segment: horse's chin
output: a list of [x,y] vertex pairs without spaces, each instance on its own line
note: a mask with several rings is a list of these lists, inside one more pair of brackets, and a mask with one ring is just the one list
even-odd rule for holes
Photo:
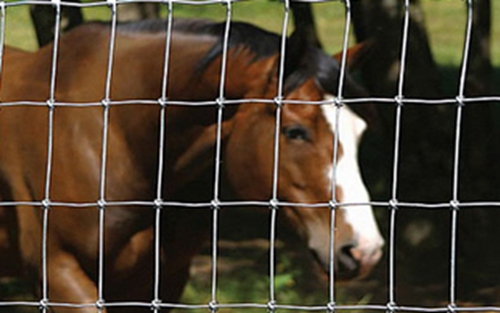
[[[334,265],[335,277],[335,281],[343,283],[356,280],[360,280],[366,277],[371,273],[378,262],[382,254],[382,252],[374,254],[370,259],[362,263],[355,259],[347,256],[344,254],[336,252],[336,257]],[[325,260],[318,255],[315,251],[311,250],[312,254],[324,276],[325,279],[328,279],[330,271],[330,264],[329,260]]]

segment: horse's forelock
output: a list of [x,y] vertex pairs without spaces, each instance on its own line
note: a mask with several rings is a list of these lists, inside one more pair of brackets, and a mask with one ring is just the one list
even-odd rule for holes
[[317,47],[302,47],[299,51],[295,51],[293,47],[293,42],[291,42],[286,56],[285,69],[285,92],[289,93],[299,87],[308,79],[313,79],[321,90],[330,94],[337,94],[338,81],[340,70],[338,62],[333,58],[328,55],[321,49]]

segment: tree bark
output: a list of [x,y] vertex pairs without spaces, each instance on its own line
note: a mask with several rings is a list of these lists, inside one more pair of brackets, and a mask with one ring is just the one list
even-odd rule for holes
[[[51,5],[32,5],[30,8],[30,14],[35,30],[38,43],[40,47],[53,41],[55,28],[56,8]],[[83,23],[83,16],[81,10],[75,7],[61,7],[61,31],[64,32]]]
[[470,60],[468,68],[468,73],[466,81],[466,95],[486,95],[492,93],[492,73],[493,71],[491,61],[491,0],[475,0],[473,10],[472,34],[471,43]]
[[[372,62],[366,62],[361,70],[364,82],[373,95],[380,96],[395,96],[398,92],[398,86],[402,41],[404,17],[404,10],[402,0],[370,0],[368,1],[355,1],[352,5],[352,15],[355,35],[358,41],[373,40],[373,54],[374,58]],[[439,72],[431,52],[423,18],[423,13],[418,0],[412,0],[410,7],[410,18],[407,48],[408,53],[405,67],[404,86],[403,94],[407,97],[414,97],[437,98],[441,93]]]
[[[32,5],[30,8],[30,14],[35,30],[38,43],[40,47],[53,41],[54,37],[56,12],[55,11],[55,7],[51,5]],[[159,3],[130,3],[117,6],[117,17],[119,21],[136,21],[144,19],[159,18]],[[83,15],[81,9],[77,7],[62,6],[61,11],[61,32],[65,32],[83,23],[84,21]],[[80,2],[77,0],[72,0],[75,2]]]

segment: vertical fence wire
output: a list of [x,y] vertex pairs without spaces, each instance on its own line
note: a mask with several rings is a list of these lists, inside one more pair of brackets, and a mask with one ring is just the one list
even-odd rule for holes
[[115,0],[107,0],[111,15],[111,25],[109,41],[107,65],[105,84],[104,97],[102,101],[103,111],[103,115],[102,119],[103,123],[102,132],[101,159],[100,170],[99,193],[98,208],[99,216],[98,245],[98,280],[97,284],[98,298],[96,304],[97,310],[101,313],[104,309],[104,280],[105,246],[105,221],[106,199],[106,180],[107,162],[108,148],[109,126],[109,114],[110,108],[109,103],[111,100],[111,89],[114,54],[116,36],[117,12],[117,5]]
[[270,218],[269,241],[269,294],[268,309],[271,313],[275,311],[276,297],[275,283],[276,273],[276,234],[278,207],[278,195],[279,173],[279,146],[281,130],[281,122],[283,102],[285,66],[286,49],[288,29],[290,6],[289,0],[283,0],[284,10],[281,37],[278,71],[277,93],[274,100],[276,108],[275,115],[274,143],[273,154],[273,165],[272,188],[272,193],[270,201]]
[[229,0],[220,2],[226,6],[226,13],[222,46],[221,65],[219,79],[219,87],[218,98],[216,99],[217,111],[216,144],[215,150],[214,167],[215,171],[214,176],[214,180],[212,206],[212,235],[211,284],[211,300],[209,304],[209,308],[211,312],[215,312],[217,308],[217,291],[218,247],[218,237],[220,190],[220,182],[222,139],[222,133],[225,95],[227,68],[228,50],[230,35],[232,16],[232,4]]
[[173,13],[173,4],[171,0],[167,0],[166,5],[167,11],[165,45],[162,80],[161,97],[158,101],[160,106],[159,128],[157,184],[155,206],[154,237],[154,267],[153,290],[153,300],[152,307],[156,313],[160,311],[159,305],[162,301],[161,296],[160,282],[161,278],[161,227],[163,192],[164,181],[163,180],[165,156],[166,116],[168,93],[169,71],[172,33]]
[[331,194],[330,227],[329,250],[329,273],[328,300],[329,310],[333,310],[336,302],[335,297],[335,242],[336,212],[338,199],[336,195],[337,187],[337,173],[338,157],[340,132],[342,131],[340,127],[340,119],[342,103],[344,82],[347,68],[347,57],[349,40],[351,17],[351,4],[350,0],[344,0],[345,14],[345,19],[342,46],[342,52],[339,73],[339,78],[336,99],[331,105],[335,105],[335,119],[334,121],[335,135],[333,139],[333,148],[332,165]]
[[50,77],[49,98],[47,101],[48,113],[47,136],[47,153],[45,174],[44,195],[42,210],[43,210],[42,221],[42,283],[41,308],[43,312],[47,312],[48,308],[49,294],[48,277],[49,279],[48,266],[48,236],[49,220],[50,200],[51,180],[52,174],[53,152],[54,122],[55,99],[57,68],[58,55],[61,12],[61,3],[55,0],[51,2],[54,7],[55,11],[54,43],[52,51],[52,57]]
[[401,53],[400,60],[398,87],[396,99],[396,107],[395,130],[394,140],[393,163],[392,194],[391,193],[390,207],[389,252],[389,269],[388,310],[393,312],[396,303],[395,294],[395,244],[396,222],[396,217],[398,197],[398,174],[401,135],[402,113],[404,90],[404,83],[406,64],[407,49],[410,18],[410,4],[409,0],[405,0],[404,5],[404,13],[402,33]]
[[459,206],[459,176],[460,154],[460,145],[462,118],[462,114],[464,103],[467,70],[469,57],[472,33],[473,11],[473,5],[472,0],[467,0],[467,21],[462,60],[459,85],[457,99],[456,117],[455,126],[455,138],[453,162],[453,178],[451,208],[451,220],[450,249],[450,276],[449,305],[450,311],[454,311],[456,304],[456,275],[457,243],[457,229]]

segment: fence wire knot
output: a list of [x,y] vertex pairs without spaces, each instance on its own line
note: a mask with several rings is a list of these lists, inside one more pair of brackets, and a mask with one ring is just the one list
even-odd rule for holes
[[336,95],[334,98],[333,96],[333,101],[336,107],[339,108],[343,107],[344,106],[343,99],[341,96],[337,97]]
[[275,105],[277,108],[281,108],[283,105],[283,97],[281,96],[276,96],[273,100]]
[[161,305],[162,301],[159,299],[154,299],[151,303],[151,310],[153,311],[157,311],[161,310]]
[[394,98],[397,105],[399,106],[403,106],[404,104],[404,96],[400,95],[396,95],[398,96],[394,96],[396,97]]
[[336,308],[336,303],[334,302],[331,302],[327,303],[327,311],[330,312],[335,312]]
[[102,299],[98,299],[95,304],[95,305],[97,309],[97,310],[102,311],[104,308],[104,300]]
[[275,312],[276,310],[276,301],[274,300],[272,300],[267,303],[267,307],[269,312]]
[[290,9],[290,1],[288,0],[282,0],[282,2],[283,2],[285,6],[284,8],[285,12],[288,12]]
[[106,201],[104,199],[100,199],[97,201],[97,205],[99,209],[105,209],[106,205]]
[[451,210],[456,211],[460,210],[460,205],[459,201],[455,200],[451,200],[450,203]]
[[453,313],[456,312],[456,304],[452,303],[451,303],[447,305],[447,310],[449,313]]
[[218,310],[218,302],[214,300],[213,300],[208,303],[209,310],[212,312],[214,312]]
[[338,207],[338,202],[334,200],[330,200],[329,203],[329,208],[332,210],[336,210]]
[[397,210],[398,208],[398,203],[397,199],[393,199],[389,200],[389,208],[392,210]]
[[272,210],[278,210],[279,208],[278,204],[278,200],[274,198],[269,201],[269,208]]
[[461,107],[465,106],[464,97],[461,95],[459,95],[455,97],[456,102],[459,107]]
[[45,210],[49,210],[50,208],[50,203],[51,203],[50,199],[46,199],[48,198],[44,199],[41,202],[42,208]]
[[219,210],[220,208],[220,201],[216,199],[212,199],[214,200],[211,200],[211,208],[214,210]]
[[40,310],[44,310],[48,311],[49,307],[49,300],[46,298],[42,298],[41,300],[40,298],[39,307],[40,305]]
[[224,102],[225,102],[225,98],[224,97],[220,97],[215,100],[217,108],[222,109],[226,108],[225,107]]
[[54,99],[49,99],[46,101],[47,107],[51,110],[53,110],[55,107],[55,103]]
[[390,312],[395,312],[396,310],[396,306],[397,306],[395,302],[388,302],[386,306],[387,306],[387,311]]
[[165,108],[167,106],[168,102],[168,98],[162,98],[164,97],[160,98],[157,100],[159,105],[161,108]]
[[117,0],[106,0],[106,1],[108,5],[108,6],[112,8],[113,13],[115,13],[117,4],[116,1]]
[[220,0],[221,4],[227,6],[227,7],[231,7],[232,1],[233,0]]
[[108,109],[110,105],[110,99],[102,99],[101,102],[101,106],[102,104],[103,108]]
[[157,209],[162,209],[163,207],[163,200],[161,199],[155,199],[154,202],[154,208]]

